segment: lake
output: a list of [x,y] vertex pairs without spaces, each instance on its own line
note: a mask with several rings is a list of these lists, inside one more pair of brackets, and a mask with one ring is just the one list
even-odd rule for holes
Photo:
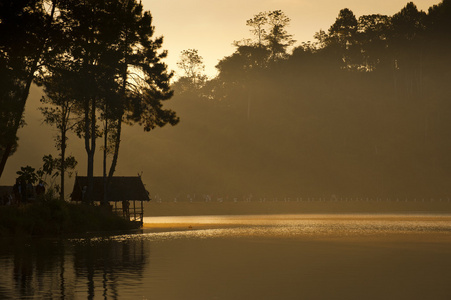
[[390,215],[386,214],[374,215],[359,214],[337,215],[319,214],[315,215],[291,215],[167,217],[146,217],[143,230],[110,234],[91,234],[83,237],[59,239],[43,238],[4,240],[0,243],[0,299],[381,299],[451,299],[451,214]]

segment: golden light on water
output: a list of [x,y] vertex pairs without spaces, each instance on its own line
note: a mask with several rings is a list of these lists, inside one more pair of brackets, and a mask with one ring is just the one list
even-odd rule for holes
[[163,235],[194,237],[211,236],[224,237],[253,237],[257,236],[280,237],[313,237],[317,238],[326,237],[334,237],[338,238],[370,236],[381,237],[390,235],[419,234],[423,236],[439,234],[448,236],[451,232],[451,216],[447,215],[356,215],[349,214],[341,215],[332,214],[328,215],[310,215],[264,215],[226,216],[191,216],[169,217],[144,217],[144,229],[149,231],[160,232],[164,231]]

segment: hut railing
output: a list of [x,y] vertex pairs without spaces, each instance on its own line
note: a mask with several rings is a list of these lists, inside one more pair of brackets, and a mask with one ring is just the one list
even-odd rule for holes
[[143,213],[144,215],[143,205],[142,201],[137,201],[141,203],[140,204],[139,206],[136,205],[136,201],[127,201],[128,203],[132,202],[132,205],[126,206],[124,207],[122,202],[115,202],[114,206],[112,209],[113,212],[118,215],[126,219],[131,221],[135,221],[143,223]]

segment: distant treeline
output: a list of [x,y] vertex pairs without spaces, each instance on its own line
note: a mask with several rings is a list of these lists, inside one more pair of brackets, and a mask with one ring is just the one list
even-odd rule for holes
[[[383,195],[448,195],[450,191],[451,169],[451,0],[445,0],[425,12],[419,11],[414,3],[409,3],[393,16],[367,15],[357,18],[350,9],[342,9],[328,32],[320,31],[315,36],[316,42],[304,43],[289,50],[295,42],[286,30],[290,20],[280,11],[259,14],[247,21],[256,39],[236,42],[236,51],[218,62],[218,76],[209,80],[199,72],[188,72],[176,82],[173,107],[181,117],[181,126],[169,134],[182,142],[184,151],[199,153],[192,167],[199,164],[197,182],[205,182],[204,190],[219,188],[235,190],[279,194],[314,193]],[[183,53],[186,64],[190,62],[187,53],[198,54],[193,50]],[[200,62],[191,60],[194,67]],[[212,180],[212,173],[217,177],[217,181]]]

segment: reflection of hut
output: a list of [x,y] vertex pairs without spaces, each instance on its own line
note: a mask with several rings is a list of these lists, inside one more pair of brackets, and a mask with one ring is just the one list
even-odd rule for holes
[[[113,211],[120,215],[133,221],[143,222],[143,201],[150,201],[149,195],[145,188],[140,176],[134,176],[132,177],[112,177],[108,188],[107,201],[113,207]],[[73,191],[71,197],[71,201],[82,202],[87,188],[88,182],[86,176],[77,176],[75,180]],[[104,177],[94,177],[93,198],[95,203],[99,203],[103,201],[104,197]],[[136,202],[139,202],[137,207]]]

